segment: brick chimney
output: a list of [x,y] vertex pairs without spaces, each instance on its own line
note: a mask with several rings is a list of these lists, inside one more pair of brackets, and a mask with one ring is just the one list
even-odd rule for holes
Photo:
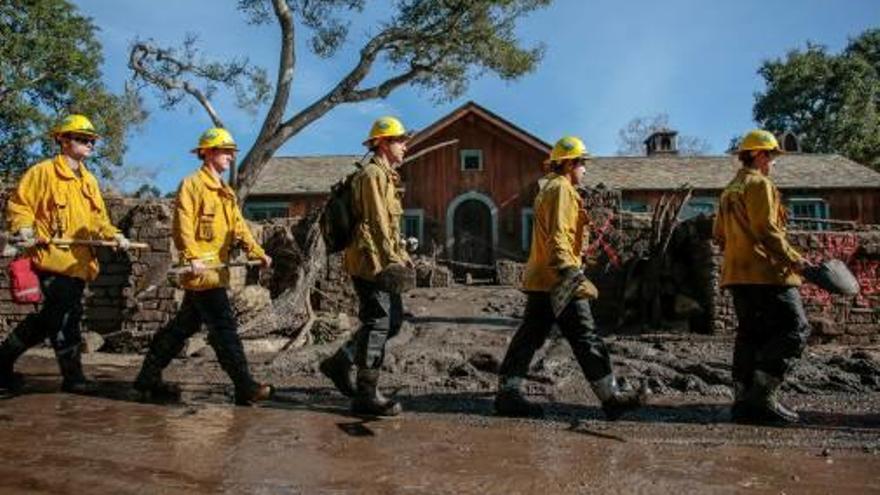
[[666,129],[653,132],[644,142],[647,156],[651,156],[678,155],[677,140],[677,131]]

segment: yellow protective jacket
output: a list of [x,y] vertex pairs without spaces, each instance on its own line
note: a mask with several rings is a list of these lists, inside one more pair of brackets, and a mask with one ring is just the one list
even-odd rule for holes
[[[14,233],[25,227],[33,227],[36,238],[46,241],[52,238],[91,240],[111,239],[120,231],[111,224],[96,178],[80,163],[77,173],[71,169],[64,156],[59,155],[52,159],[47,159],[29,168],[25,173],[7,202],[7,218],[10,232]],[[39,269],[89,281],[95,280],[100,269],[93,248],[86,246],[60,246],[40,244],[33,249],[31,257]]]
[[409,256],[400,242],[400,223],[403,212],[399,191],[400,178],[383,157],[374,156],[370,163],[357,173],[352,182],[352,200],[355,217],[357,221],[352,241],[344,252],[344,268],[351,276],[373,281],[378,273],[391,263],[404,263],[409,261]]
[[[531,248],[523,279],[523,291],[549,292],[560,280],[559,273],[562,269],[571,267],[580,269],[582,265],[581,254],[588,235],[586,229],[588,217],[584,209],[582,200],[568,178],[551,172],[544,179],[544,185],[535,199]],[[576,297],[594,298],[598,297],[598,290],[591,282],[587,281],[577,290]]]
[[714,226],[714,237],[722,248],[724,260],[721,271],[721,285],[754,284],[797,286],[801,284],[801,279],[790,267],[803,258],[786,240],[786,213],[778,190],[770,179],[757,170],[743,167],[722,193]]
[[[229,259],[229,252],[235,241],[242,242],[249,258],[256,259],[265,255],[264,251],[253,237],[239,209],[233,190],[204,166],[200,170],[184,179],[179,188],[175,207],[173,231],[174,242],[180,254],[181,262],[188,262],[198,258],[207,264],[226,263]],[[181,276],[180,285],[187,290],[203,290],[229,286],[229,270],[224,268],[207,270],[199,274],[188,273]]]

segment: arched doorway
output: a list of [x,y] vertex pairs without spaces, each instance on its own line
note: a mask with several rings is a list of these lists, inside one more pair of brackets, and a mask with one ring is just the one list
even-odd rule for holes
[[484,203],[476,199],[466,199],[455,208],[453,220],[453,238],[452,255],[454,261],[482,265],[491,265],[493,260],[492,214],[490,208]]

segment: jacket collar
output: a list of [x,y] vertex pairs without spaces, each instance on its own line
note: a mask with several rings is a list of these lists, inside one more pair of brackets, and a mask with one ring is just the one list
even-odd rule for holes
[[229,185],[222,181],[222,179],[214,175],[207,165],[202,165],[199,171],[199,176],[201,180],[207,188],[224,193],[229,196],[235,196]]
[[[54,158],[53,163],[56,174],[61,178],[67,180],[72,180],[77,178],[77,174],[73,171],[67,162],[67,160],[64,155],[59,154]],[[82,178],[85,179],[91,175],[85,166],[83,162],[79,162],[79,168]]]
[[399,182],[400,177],[397,171],[393,169],[393,168],[385,158],[384,156],[374,155],[371,161],[377,165],[388,176],[396,183]]

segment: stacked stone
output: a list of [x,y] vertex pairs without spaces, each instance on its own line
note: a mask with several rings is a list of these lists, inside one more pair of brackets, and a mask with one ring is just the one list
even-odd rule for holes
[[[102,265],[102,275],[90,285],[90,291],[97,294],[87,299],[86,324],[90,329],[106,335],[105,351],[140,351],[145,348],[153,334],[169,322],[176,312],[183,293],[173,285],[167,276],[167,271],[176,264],[177,254],[173,246],[171,214],[174,200],[153,199],[110,198],[107,202],[111,218],[132,241],[149,244],[150,250],[138,250],[127,253],[115,253],[110,250],[101,250],[98,255]],[[100,307],[106,309],[98,312],[94,310]]]
[[[810,284],[804,284],[800,290],[805,309],[813,329],[811,343],[868,344],[880,342],[880,231],[873,226],[868,226],[856,231],[799,231],[789,233],[789,240],[794,247],[811,261],[822,261],[834,258],[844,260],[859,280],[862,293],[857,296],[832,295]],[[732,332],[737,327],[731,296],[715,284],[712,307],[713,327],[716,332]],[[713,264],[720,265],[722,259],[721,252],[716,252]]]

